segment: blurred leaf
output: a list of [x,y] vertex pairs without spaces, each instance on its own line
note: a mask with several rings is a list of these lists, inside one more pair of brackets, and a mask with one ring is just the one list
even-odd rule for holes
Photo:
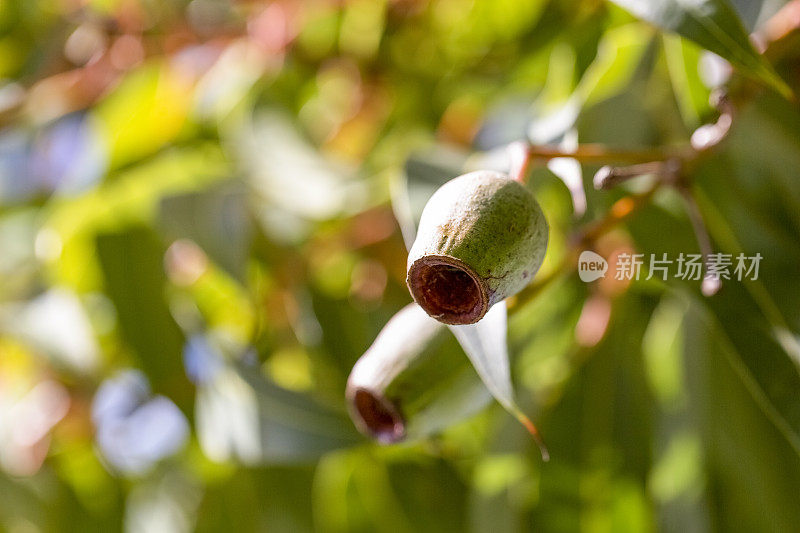
[[94,115],[109,144],[108,149],[111,168],[117,167],[151,154],[176,138],[184,126],[191,102],[187,95],[191,88],[191,82],[167,63],[149,63],[130,73],[115,90],[95,108]]
[[162,196],[193,190],[214,182],[227,175],[229,170],[219,147],[208,144],[201,144],[161,154],[149,161],[121,172],[114,180],[106,183],[84,195],[52,203],[46,227],[52,229],[63,244],[63,248],[57,262],[53,264],[54,276],[59,282],[80,290],[98,290],[100,273],[94,258],[95,234],[103,231],[112,232],[130,225],[151,224],[155,221],[159,202]]
[[393,491],[390,483],[386,461],[377,456],[368,449],[356,449],[328,455],[320,462],[315,476],[314,487],[315,528],[325,533],[344,533],[352,531],[368,531],[409,533],[414,531],[409,520]]
[[794,106],[775,95],[767,95],[742,110],[733,127],[719,156],[710,159],[696,171],[697,194],[712,236],[723,251],[734,254],[743,253],[748,257],[760,253],[762,257],[758,280],[742,284],[774,331],[784,331],[782,343],[796,362],[800,362],[800,287],[796,282],[797,265],[800,261],[800,184],[793,169],[800,165],[800,114]]
[[[750,195],[739,193],[740,184],[736,171],[730,171],[723,158],[710,161],[701,169],[700,178],[704,188],[715,182],[717,208],[713,211],[707,208],[708,219],[721,251],[733,254],[743,253],[748,257],[760,252],[763,256],[758,280],[725,280],[719,293],[702,301],[716,321],[715,342],[727,341],[726,352],[734,354],[741,369],[747,372],[752,385],[770,406],[788,437],[800,445],[800,364],[797,353],[797,316],[796,303],[800,297],[794,284],[790,257],[797,256],[796,245],[789,239],[776,241],[768,215],[747,208]],[[650,208],[636,216],[631,225],[631,232],[636,238],[642,252],[667,253],[670,258],[680,253],[697,253],[697,246],[684,215],[679,212],[661,208]],[[697,292],[699,282],[684,282]],[[725,211],[726,220],[720,218],[718,209]],[[762,180],[758,188],[768,188]]]
[[756,31],[766,20],[777,12],[781,7],[787,3],[785,0],[731,0],[731,5],[735,8],[746,28],[750,32]]
[[464,531],[467,512],[466,488],[460,472],[456,469],[456,465],[442,459],[435,459],[430,461],[400,461],[389,463],[387,472],[391,489],[409,522],[414,532]]
[[438,146],[437,149],[415,155],[409,158],[406,163],[403,175],[396,178],[392,184],[391,194],[393,210],[400,226],[406,246],[409,250],[416,237],[416,229],[426,203],[437,189],[446,182],[460,175],[467,158],[461,153]]
[[1,217],[0,221],[0,248],[3,252],[0,256],[0,299],[13,299],[20,298],[27,294],[39,271],[39,267],[37,263],[35,243],[40,230],[37,209],[24,209]]
[[23,304],[3,304],[0,308],[0,330],[23,338],[52,358],[56,365],[65,367],[78,373],[86,374],[97,369],[100,357],[100,350],[91,324],[81,302],[75,294],[64,288],[52,288],[47,292]]
[[547,460],[549,455],[540,438],[536,428],[522,411],[516,401],[511,380],[507,339],[507,310],[505,300],[494,305],[480,321],[474,324],[455,326],[448,326],[459,342],[489,391],[500,404],[523,423],[540,446],[543,458]]
[[704,84],[700,76],[699,69],[702,50],[693,43],[672,35],[664,35],[664,51],[670,76],[671,84],[677,100],[684,122],[688,128],[695,128],[702,124],[703,120],[711,111],[709,100],[710,91]]
[[241,183],[229,181],[211,187],[202,191],[194,192],[163,198],[160,203],[159,226],[163,229],[164,239],[173,240],[188,238],[195,242],[218,264],[232,276],[240,281],[244,281],[246,264],[252,235],[251,219],[249,219],[246,192]]
[[652,30],[641,23],[636,22],[613,28],[604,33],[598,45],[597,55],[582,78],[576,90],[581,102],[586,106],[594,104],[617,94],[627,87],[637,71],[653,38]]
[[533,398],[548,398],[557,394],[572,376],[571,356],[575,350],[575,330],[587,295],[586,286],[576,278],[568,279],[553,284],[528,303],[511,307],[509,317],[509,343],[513,361],[512,374],[516,382],[526,388],[518,394],[523,407],[527,407]]
[[[746,353],[756,355],[761,350],[744,352],[734,347],[719,334],[719,330],[700,308],[694,305],[683,322],[686,332],[685,355],[689,385],[697,423],[704,442],[710,484],[709,489],[714,510],[715,525],[722,531],[793,531],[800,520],[800,452],[795,437],[787,438],[785,423],[776,418],[775,410],[768,402],[741,361],[741,356]],[[759,344],[757,338],[752,338],[753,344]],[[797,401],[796,387],[792,393]],[[740,325],[747,321],[738,319]]]
[[377,334],[394,313],[387,309],[382,309],[369,313],[357,312],[348,300],[331,298],[320,291],[312,291],[310,302],[303,302],[307,307],[302,311],[308,315],[303,319],[317,322],[309,324],[312,328],[321,330],[321,342],[323,354],[332,365],[329,369],[327,379],[336,384],[337,395],[343,391],[346,379],[354,363],[366,350]]
[[183,335],[171,315],[165,300],[165,277],[162,260],[164,250],[156,235],[149,229],[142,227],[134,227],[123,232],[99,234],[96,241],[98,257],[103,273],[106,293],[115,305],[120,332],[128,345],[133,349],[143,369],[152,382],[155,391],[163,393],[175,400],[183,408],[187,407],[188,382],[184,376],[181,365]]
[[714,335],[715,343],[727,342],[723,352],[736,359],[737,371],[747,373],[748,387],[758,398],[767,416],[794,446],[800,456],[800,376],[800,362],[794,360],[784,351],[779,334],[758,312],[758,307],[741,283],[731,281],[724,284],[725,289],[706,302],[720,324]]
[[212,381],[199,387],[196,408],[199,438],[205,452],[211,458],[218,461],[237,459],[246,464],[312,462],[329,451],[351,446],[360,440],[353,426],[344,413],[335,411],[316,402],[307,395],[286,390],[271,383],[256,370],[242,365],[219,372]]
[[744,74],[759,79],[772,87],[785,96],[791,96],[792,92],[788,86],[775,72],[763,56],[754,49],[744,28],[735,11],[726,0],[692,0],[688,2],[679,0],[611,0],[637,17],[647,21],[665,30],[677,33],[691,40],[742,68]]
[[178,533],[187,533],[194,530],[194,517],[202,495],[201,489],[195,480],[178,471],[167,471],[162,475],[134,486],[126,500],[125,521],[125,531],[129,533],[146,533],[158,530],[162,530]]
[[305,139],[289,118],[282,113],[274,110],[257,114],[252,121],[247,122],[230,138],[234,152],[247,173],[247,178],[255,193],[268,202],[301,218],[311,220],[322,220],[346,213],[357,212],[366,199],[366,189],[358,177],[356,169],[321,153]]
[[196,532],[214,532],[226,530],[249,531],[264,529],[277,532],[311,531],[313,527],[312,502],[312,489],[314,485],[314,466],[296,465],[286,466],[273,464],[268,468],[252,469],[238,468],[221,482],[207,484],[197,516]]
[[653,529],[653,518],[646,494],[647,476],[651,466],[654,412],[652,397],[647,389],[642,353],[642,339],[658,299],[652,296],[630,291],[615,301],[607,333],[596,347],[573,350],[569,359],[573,375],[558,393],[541,426],[552,452],[552,460],[541,467],[538,505],[532,512],[530,527],[550,531],[575,531],[583,527],[623,531],[647,531]]

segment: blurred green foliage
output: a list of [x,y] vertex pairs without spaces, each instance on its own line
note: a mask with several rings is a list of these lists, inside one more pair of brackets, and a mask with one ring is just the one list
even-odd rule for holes
[[[796,531],[800,522],[800,112],[792,93],[800,91],[800,32],[777,13],[784,1],[417,0],[273,1],[0,0],[0,529],[11,531],[635,531]],[[603,218],[616,201],[641,187],[637,181],[613,191],[593,191],[590,178],[598,166],[534,168],[529,182],[550,222],[551,240],[541,276],[554,278],[535,298],[510,304],[508,339],[518,402],[538,423],[553,458],[546,464],[522,427],[496,404],[424,440],[383,448],[358,435],[345,409],[344,388],[350,369],[392,315],[411,300],[405,285],[406,239],[432,190],[465,169],[495,165],[509,141],[602,143],[627,149],[685,146],[696,127],[717,120],[708,96],[722,85],[737,109],[730,135],[686,175],[718,251],[763,256],[759,280],[725,281],[719,294],[704,299],[697,283],[652,280],[583,284],[572,270],[559,272],[574,230]],[[591,245],[606,258],[622,251],[676,255],[697,252],[696,240],[679,195],[664,189],[648,205]],[[573,216],[573,197],[563,183],[586,183],[586,214]],[[755,30],[759,49],[747,38]]]

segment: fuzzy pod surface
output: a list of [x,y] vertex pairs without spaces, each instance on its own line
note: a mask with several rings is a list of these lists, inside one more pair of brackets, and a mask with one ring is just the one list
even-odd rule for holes
[[420,221],[418,233],[408,257],[407,283],[414,300],[432,317],[447,324],[468,324],[478,322],[492,305],[518,292],[530,282],[544,259],[549,233],[548,225],[539,204],[525,186],[502,173],[491,171],[476,171],[454,178],[438,189],[426,204]]
[[400,310],[383,328],[373,343],[355,364],[347,381],[346,398],[351,418],[361,432],[384,444],[389,444],[425,436],[450,425],[476,412],[490,402],[491,396],[454,338],[445,326],[429,317],[418,305],[412,303]]

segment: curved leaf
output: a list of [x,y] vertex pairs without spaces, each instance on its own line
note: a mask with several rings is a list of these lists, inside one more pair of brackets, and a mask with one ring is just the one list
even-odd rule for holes
[[667,31],[676,33],[721,56],[740,68],[744,74],[764,82],[789,98],[792,94],[791,89],[775,72],[766,60],[754,48],[750,42],[747,32],[735,11],[726,0],[610,0],[638,18],[645,20]]
[[549,455],[536,428],[519,407],[516,402],[510,375],[507,339],[507,308],[505,302],[500,302],[492,307],[482,320],[474,324],[455,326],[448,326],[459,342],[489,391],[502,406],[516,417],[530,432],[539,446],[544,460],[549,460]]

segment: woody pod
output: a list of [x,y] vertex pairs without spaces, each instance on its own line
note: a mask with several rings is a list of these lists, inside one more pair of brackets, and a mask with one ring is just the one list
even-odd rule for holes
[[491,171],[476,171],[452,179],[436,191],[423,210],[416,239],[409,253],[407,268],[407,285],[415,301],[428,315],[446,324],[470,324],[479,321],[492,305],[515,294],[528,284],[542,264],[548,241],[548,225],[540,207],[530,191],[521,183],[502,173]]

